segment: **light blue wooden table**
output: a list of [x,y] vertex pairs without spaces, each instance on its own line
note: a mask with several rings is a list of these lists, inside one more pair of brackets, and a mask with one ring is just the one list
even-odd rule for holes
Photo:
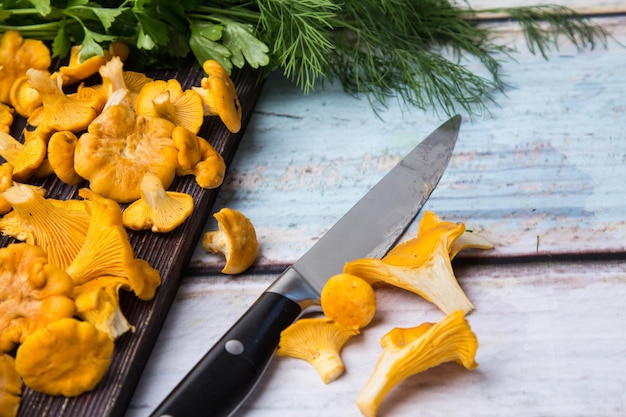
[[[446,173],[424,208],[450,221],[461,222],[494,243],[495,250],[461,256],[454,272],[477,309],[467,317],[479,340],[478,368],[471,372],[451,363],[405,380],[390,393],[380,410],[380,416],[593,416],[626,416],[626,144],[626,47],[626,12],[626,3],[581,1],[561,2],[589,13],[625,12],[596,18],[614,37],[605,48],[580,53],[566,43],[547,60],[527,53],[514,26],[502,25],[504,40],[517,43],[520,52],[502,68],[510,85],[488,115],[464,119],[458,143]],[[197,249],[190,266],[207,274],[185,278],[125,417],[146,417],[286,265],[296,260],[411,148],[444,120],[445,116],[401,108],[395,102],[377,118],[366,100],[348,96],[332,85],[307,96],[279,74],[273,74],[267,81],[214,208],[229,207],[245,213],[255,225],[262,250],[254,267],[236,278],[219,274],[224,259]],[[345,347],[343,355],[347,372],[334,383],[325,386],[307,362],[276,357],[262,382],[237,416],[358,417],[355,401],[380,355],[379,338],[393,327],[409,327],[443,318],[439,310],[412,294],[389,288],[379,290],[376,321]],[[495,2],[471,2],[476,8]],[[416,232],[415,222],[407,236]]]

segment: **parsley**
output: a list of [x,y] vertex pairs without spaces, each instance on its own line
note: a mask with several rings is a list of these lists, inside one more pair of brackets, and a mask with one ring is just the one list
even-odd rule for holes
[[[194,57],[200,64],[207,59],[217,60],[229,71],[246,66],[262,69],[264,75],[279,68],[307,94],[324,80],[340,82],[348,93],[366,93],[374,108],[384,105],[389,98],[396,97],[406,104],[420,109],[435,108],[451,114],[462,108],[471,114],[488,110],[488,104],[495,102],[494,93],[505,88],[500,73],[503,60],[511,57],[512,47],[497,44],[496,28],[483,24],[494,16],[518,22],[524,33],[529,50],[546,58],[562,36],[578,47],[593,49],[598,42],[605,43],[606,33],[569,8],[561,6],[535,6],[474,10],[466,3],[463,7],[446,0],[124,0],[0,0],[0,31],[17,30],[24,36],[50,42],[54,58],[66,58],[72,44],[81,44],[81,59],[102,54],[107,44],[114,40],[124,41],[134,48],[130,63],[137,66],[166,67],[180,64],[181,58]],[[476,58],[486,69],[486,76],[473,73],[462,61],[468,58]]]

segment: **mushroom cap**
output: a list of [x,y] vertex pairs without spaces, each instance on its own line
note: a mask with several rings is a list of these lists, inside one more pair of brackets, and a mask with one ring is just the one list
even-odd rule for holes
[[66,397],[73,397],[92,390],[101,380],[108,370],[114,348],[114,341],[105,333],[100,331],[91,323],[70,318],[66,318],[54,322],[32,334],[21,344],[16,353],[16,367],[26,386],[36,391],[51,395],[62,395]]
[[325,316],[342,324],[348,327],[359,329],[368,325],[374,317],[376,310],[376,297],[372,286],[366,281],[358,276],[345,273],[341,273],[331,277],[324,286],[321,293],[321,306]]
[[182,87],[179,81],[175,79],[166,80],[156,80],[145,84],[137,96],[136,105],[136,111],[138,115],[142,115],[156,117],[160,117],[169,120],[177,126],[182,126],[197,134],[204,120],[204,112],[202,100],[199,94],[192,90],[183,91]]
[[171,135],[175,126],[165,119],[146,116],[136,116],[132,108],[122,105],[113,105],[108,107],[89,125],[88,132],[81,135],[76,147],[75,156],[75,169],[80,176],[90,181],[90,188],[98,194],[122,203],[135,201],[141,197],[141,182],[147,171],[158,176],[165,188],[169,187],[176,174],[178,151],[173,145]]
[[15,367],[15,361],[13,357],[7,354],[0,354],[0,409],[4,417],[13,417],[17,416],[21,400],[22,388],[22,380]]
[[226,263],[221,273],[230,274],[238,274],[244,271],[254,263],[259,250],[255,229],[251,221],[239,211],[228,208],[223,208],[213,215],[218,222],[218,230],[206,232],[203,236],[202,241],[202,247],[207,251],[214,253],[220,252],[225,255]]
[[13,122],[14,118],[14,112],[15,110],[11,107],[3,103],[0,103],[0,131],[7,133],[10,133],[10,128]]
[[32,333],[59,319],[73,316],[75,309],[74,302],[71,298],[73,284],[70,277],[63,270],[48,263],[48,257],[45,251],[38,247],[27,243],[14,243],[0,249],[0,297],[3,301],[0,311],[0,352],[10,352],[16,344],[21,343]]
[[84,284],[74,288],[73,297],[76,304],[76,315],[91,323],[99,330],[107,334],[111,339],[115,340],[120,336],[128,331],[134,331],[134,327],[128,322],[121,309],[119,301],[119,291],[122,289],[131,290],[129,281],[125,277],[103,276],[89,281]]
[[229,131],[236,134],[241,129],[242,109],[240,101],[238,97],[234,83],[228,74],[218,62],[213,60],[206,60],[203,65],[204,71],[208,74],[207,78],[202,79],[201,86],[209,92],[205,97],[205,103],[210,109],[215,111]]
[[45,157],[46,151],[46,141],[38,135],[30,135],[24,143],[21,143],[7,133],[0,131],[0,155],[13,166],[13,179],[16,181],[24,182],[33,174],[42,163]]
[[329,383],[337,379],[344,372],[345,367],[341,357],[341,349],[350,338],[359,333],[356,329],[348,327],[325,317],[301,318],[281,332],[279,344],[276,353],[279,356],[291,357],[304,360],[310,363],[317,371],[325,384]]
[[48,142],[47,151],[49,164],[55,175],[64,183],[75,186],[84,180],[76,171],[74,167],[74,154],[78,138],[73,132],[67,131],[53,133]]
[[158,233],[167,233],[173,230],[180,225],[192,214],[194,206],[193,196],[185,193],[170,191],[166,191],[161,182],[157,176],[148,172],[145,174],[141,184],[141,198],[128,206],[123,213],[123,221],[125,226],[134,230],[140,230],[149,229],[153,232]]
[[38,91],[30,86],[29,82],[29,78],[27,75],[23,75],[14,81],[10,90],[10,100],[11,104],[17,113],[26,118],[28,118],[32,115],[34,111],[42,105],[42,101],[41,96]]
[[195,157],[195,152],[192,148],[184,149],[185,144],[180,142],[190,139],[178,137],[179,146],[183,151],[183,155],[179,154],[179,166],[176,170],[177,176],[194,175],[197,184],[201,187],[207,189],[211,189],[219,187],[222,183],[226,172],[226,164],[221,154],[205,139],[201,137],[196,137],[199,147],[201,156],[199,161],[189,169],[184,169],[181,164],[189,164]]
[[10,105],[10,90],[13,82],[26,73],[28,69],[33,68],[38,70],[47,71],[50,66],[52,61],[50,51],[42,41],[33,39],[25,39],[16,31],[5,31],[0,40],[0,102]]

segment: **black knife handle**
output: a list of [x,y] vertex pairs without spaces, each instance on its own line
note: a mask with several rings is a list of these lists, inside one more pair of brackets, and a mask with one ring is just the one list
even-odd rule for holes
[[151,415],[151,417],[193,417],[197,416],[226,417],[231,415],[245,399],[252,390],[265,370],[273,355],[280,339],[280,333],[300,315],[301,307],[295,302],[280,294],[272,292],[265,292],[259,298],[239,320],[196,365]]

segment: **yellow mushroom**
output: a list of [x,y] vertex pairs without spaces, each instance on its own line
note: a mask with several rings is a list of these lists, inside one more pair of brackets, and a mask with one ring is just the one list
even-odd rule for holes
[[214,253],[221,253],[225,255],[226,263],[222,270],[222,273],[229,274],[238,274],[249,268],[254,262],[258,253],[259,248],[255,229],[251,221],[239,211],[227,208],[223,208],[213,215],[217,221],[218,225],[218,231],[209,231],[204,234],[202,238],[202,247],[207,251]]
[[135,201],[141,197],[140,183],[146,172],[151,172],[159,177],[165,188],[169,187],[176,175],[178,151],[173,144],[172,133],[175,125],[165,119],[146,116],[137,116],[132,108],[125,102],[118,104],[110,105],[89,125],[87,133],[81,135],[76,147],[74,158],[76,172],[90,182],[90,187],[95,193],[122,203]]
[[101,66],[105,64],[114,57],[117,57],[123,61],[128,58],[130,51],[128,45],[118,41],[114,41],[109,45],[109,49],[100,56],[93,56],[87,59],[83,60],[81,56],[81,45],[74,45],[70,50],[70,56],[68,65],[60,67],[59,70],[63,85],[69,85],[84,80],[92,75],[97,74]]
[[36,70],[47,71],[51,64],[51,59],[50,50],[42,41],[33,39],[25,39],[16,31],[5,31],[0,40],[0,102],[10,105],[10,92],[13,82],[23,75],[31,68]]
[[193,170],[197,163],[201,161],[202,157],[202,151],[199,137],[193,132],[181,126],[177,126],[172,132],[172,137],[174,145],[178,151],[178,165],[177,172],[181,172],[187,170]]
[[75,186],[84,180],[76,171],[74,167],[74,154],[78,137],[72,132],[68,131],[54,132],[48,141],[47,152],[48,157],[47,159],[53,173],[64,183]]
[[195,151],[190,148],[185,150],[182,148],[181,143],[183,135],[178,135],[182,130],[176,128],[173,133],[174,142],[176,146],[183,150],[183,154],[178,156],[179,165],[176,169],[176,176],[194,175],[196,183],[201,187],[205,189],[211,189],[219,187],[223,182],[226,170],[226,165],[224,159],[206,139],[199,137],[196,138],[199,146],[200,154],[200,160],[195,163],[191,168],[187,169],[183,168],[181,164],[191,163],[195,157]]
[[328,384],[336,379],[346,370],[341,355],[341,351],[346,342],[353,336],[359,334],[358,330],[346,326],[325,317],[301,318],[285,329],[281,334],[280,341],[276,352],[277,356],[288,357],[305,360],[315,368],[324,383]]
[[388,392],[395,386],[406,378],[446,362],[456,362],[470,370],[476,368],[475,356],[478,345],[477,339],[465,317],[462,311],[455,311],[436,324],[426,323],[410,329],[394,328],[381,339],[383,351],[368,381],[362,390],[357,400],[357,405],[364,417],[375,417],[382,401]]
[[7,354],[0,354],[0,417],[17,417],[21,400],[22,390],[22,380],[15,367],[15,361],[13,357]]
[[135,230],[141,230],[148,229],[156,233],[166,233],[172,231],[181,224],[193,213],[194,203],[192,196],[183,192],[167,191],[157,176],[149,172],[145,174],[141,184],[141,198],[128,206],[123,213],[123,222],[126,227]]
[[31,135],[23,144],[7,133],[0,131],[0,155],[9,163],[13,166],[13,179],[17,181],[26,181],[37,170],[44,160],[46,152],[46,142],[38,135]]
[[343,273],[332,276],[326,283],[321,292],[321,307],[325,317],[300,319],[286,329],[281,333],[277,355],[286,356],[305,360],[315,367],[324,383],[328,384],[336,379],[344,372],[345,368],[341,355],[341,351],[346,342],[352,337],[359,334],[361,329],[370,323],[375,313],[376,307],[376,300],[374,292],[370,284],[358,277]]
[[193,87],[192,90],[196,92],[201,96],[204,107],[204,116],[218,116],[230,132],[237,133],[241,129],[242,109],[236,90],[234,83],[228,74],[218,62],[213,60],[206,60],[203,65],[203,69],[208,76],[201,80],[201,87]]
[[14,119],[14,109],[4,103],[0,103],[0,132],[10,133],[9,132]]
[[429,211],[424,214],[417,237],[397,245],[382,259],[365,258],[347,262],[344,266],[344,272],[359,276],[371,283],[378,282],[384,282],[415,293],[436,305],[442,311],[446,314],[456,310],[461,310],[467,313],[473,309],[473,305],[458,283],[452,269],[450,252],[454,241],[464,234],[465,228],[464,223],[457,224],[443,221]]
[[26,73],[31,87],[39,92],[42,102],[41,118],[37,124],[38,128],[48,131],[53,130],[79,132],[87,128],[104,107],[106,99],[97,89],[89,87],[79,88],[75,94],[65,94],[60,83],[60,78],[55,79],[45,72],[30,68]]
[[89,201],[91,216],[85,242],[72,262],[66,270],[76,285],[82,285],[93,279],[105,276],[114,276],[126,278],[135,294],[141,299],[146,300],[152,298],[161,281],[160,273],[143,260],[134,257],[134,252],[123,224],[120,206],[115,201],[99,196],[87,188],[79,190],[79,195]]
[[12,208],[10,203],[2,196],[2,192],[9,188],[13,183],[12,174],[13,176],[13,166],[9,163],[0,164],[0,215],[8,213]]
[[360,277],[353,275],[344,273],[340,273],[331,277],[325,284],[321,293],[321,304],[324,315],[328,318],[351,328],[360,329],[368,325],[374,317],[376,309],[376,299],[374,291],[371,285]]
[[64,270],[74,259],[84,244],[90,222],[90,216],[84,201],[47,199],[43,194],[45,190],[41,188],[19,183],[15,183],[1,194],[12,205],[13,210],[0,219],[0,231],[4,234],[37,246],[43,249],[47,254],[48,262]]
[[127,320],[121,309],[119,299],[119,291],[122,289],[131,291],[130,282],[125,277],[105,276],[102,277],[96,278],[74,288],[73,296],[76,306],[76,315],[81,318],[91,323],[99,330],[107,334],[110,338],[114,340],[128,331],[134,331],[134,327]]
[[28,119],[35,111],[37,109],[42,106],[42,101],[41,96],[38,91],[30,86],[28,75],[23,75],[15,80],[12,85],[10,92],[10,103],[18,114]]
[[204,120],[204,112],[202,100],[199,94],[192,90],[183,91],[182,87],[179,81],[175,79],[166,80],[156,80],[144,85],[137,97],[136,106],[136,111],[138,115],[164,118],[179,126],[186,128],[196,134],[197,134]]
[[94,389],[106,373],[109,367],[114,347],[114,342],[107,334],[98,330],[91,323],[70,318],[66,318],[54,322],[28,336],[17,350],[15,359],[16,367],[26,386],[36,391],[50,395],[62,395],[66,397],[74,397]]
[[73,287],[72,280],[63,270],[48,263],[47,255],[41,248],[27,243],[14,243],[0,249],[0,314],[0,352],[10,352],[16,344],[23,343],[27,336],[53,322],[66,317],[72,317],[75,311],[74,302],[71,298]]

